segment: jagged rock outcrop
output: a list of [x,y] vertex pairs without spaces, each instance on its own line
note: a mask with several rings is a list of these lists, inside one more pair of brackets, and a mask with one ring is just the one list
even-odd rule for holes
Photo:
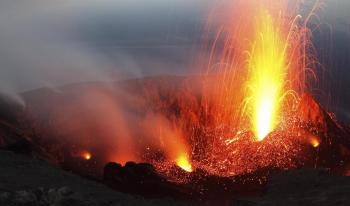
[[344,125],[338,122],[334,114],[328,112],[318,103],[315,100],[310,94],[304,94],[301,99],[299,105],[298,109],[295,116],[297,120],[298,128],[300,128],[298,131],[301,135],[306,136],[311,136],[312,138],[316,138],[319,143],[319,147],[317,156],[318,160],[316,166],[335,168],[337,169],[342,168],[347,168],[349,163],[350,153],[350,132],[348,128]]

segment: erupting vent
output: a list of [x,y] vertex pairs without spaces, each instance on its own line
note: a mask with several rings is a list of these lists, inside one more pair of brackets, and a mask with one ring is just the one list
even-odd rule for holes
[[[129,161],[146,162],[154,166],[157,174],[169,181],[183,184],[209,176],[224,178],[257,173],[259,171],[282,170],[305,166],[333,166],[344,160],[349,142],[344,138],[349,132],[336,121],[334,117],[326,112],[307,94],[306,84],[313,72],[315,62],[308,23],[319,5],[317,1],[302,17],[299,10],[301,3],[284,0],[242,0],[218,5],[209,18],[206,33],[210,43],[203,46],[203,53],[210,51],[209,55],[200,55],[201,68],[208,68],[202,75],[186,77],[159,77],[125,81],[117,83],[112,87],[101,87],[94,85],[82,85],[70,88],[60,94],[53,94],[50,100],[40,105],[38,101],[28,102],[28,113],[42,112],[43,108],[51,108],[45,115],[50,115],[39,123],[40,127],[33,134],[54,137],[48,141],[39,141],[33,138],[41,152],[54,154],[48,158],[65,166],[64,167],[101,177],[101,170],[107,162],[118,162],[123,164]],[[112,165],[112,171],[122,171],[119,175],[125,175],[124,171],[138,166],[129,163],[124,169],[119,165]],[[54,119],[55,125],[47,125],[50,118]],[[210,41],[212,33],[216,35],[214,41]],[[152,170],[143,165],[141,169]]]
[[343,173],[350,168],[350,128],[337,121],[334,114],[327,111],[315,100],[311,93],[318,82],[317,76],[322,74],[321,65],[316,58],[317,54],[311,40],[312,34],[319,20],[315,13],[321,5],[318,0],[311,4],[301,0],[225,0],[215,2],[204,28],[201,48],[196,47],[196,63],[188,74],[201,71],[195,75],[149,77],[112,82],[88,82],[63,86],[55,91],[44,88],[22,93],[26,106],[16,110],[11,124],[0,118],[0,147],[40,157],[65,169],[101,182],[120,191],[143,195],[173,195],[177,197],[191,196],[199,199],[229,197],[246,189],[250,192],[261,191],[271,173],[305,167],[314,168],[324,167]]

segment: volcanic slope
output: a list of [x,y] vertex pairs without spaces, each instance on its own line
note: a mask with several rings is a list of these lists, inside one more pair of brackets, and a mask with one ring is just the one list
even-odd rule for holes
[[99,183],[87,180],[83,178],[64,171],[41,160],[35,159],[28,156],[17,154],[4,150],[0,150],[0,205],[33,205],[31,206],[46,205],[94,206],[104,205],[102,206],[131,205],[149,206],[158,205],[186,205],[183,203],[170,199],[144,199],[140,197],[125,194],[114,191]]

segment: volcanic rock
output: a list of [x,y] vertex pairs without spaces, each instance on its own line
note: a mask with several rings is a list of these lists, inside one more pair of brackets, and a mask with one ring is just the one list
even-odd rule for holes
[[30,155],[32,153],[33,149],[31,142],[25,139],[21,139],[16,142],[5,147],[5,149],[13,152],[18,153]]
[[[58,189],[54,188],[48,189],[40,188],[33,190],[24,190],[12,192],[12,193],[8,192],[4,192],[0,193],[0,201],[1,205],[18,206],[63,206],[67,205],[74,206],[89,206],[94,204],[86,202],[80,194],[72,192],[71,190],[66,187],[63,187]],[[67,193],[67,191],[68,190],[71,192]]]
[[322,128],[327,128],[327,124],[326,119],[328,115],[327,114],[321,106],[316,102],[312,96],[308,94],[304,94],[301,99],[300,103],[299,104],[298,113],[297,117],[303,122],[311,123],[313,125],[318,126]]
[[[301,99],[297,112],[296,116],[300,123],[305,123],[312,127],[318,134],[322,134],[328,136],[335,136],[335,139],[341,139],[339,137],[343,138],[343,142],[345,140],[346,144],[350,147],[350,131],[348,127],[340,123],[336,118],[335,114],[327,112],[310,94],[304,94]],[[346,136],[346,138],[343,137]]]
[[35,206],[74,206],[78,205],[97,206],[115,206],[119,205],[128,206],[138,205],[143,206],[166,205],[187,205],[182,202],[164,197],[153,199],[145,199],[141,197],[137,197],[112,190],[104,185],[95,181],[91,181],[64,171],[41,160],[35,159],[29,156],[14,153],[8,151],[0,150],[0,206],[31,206],[32,203]]
[[[118,191],[150,197],[166,196],[181,197],[190,193],[193,197],[219,199],[223,196],[247,189],[249,193],[259,183],[260,179],[255,179],[250,185],[244,180],[266,175],[264,170],[262,175],[257,172],[253,174],[240,177],[221,177],[207,174],[203,171],[198,170],[188,175],[195,180],[181,186],[167,180],[156,172],[153,166],[149,164],[128,162],[125,166],[115,163],[109,163],[104,167],[103,182]],[[305,94],[301,99],[298,110],[295,115],[301,132],[301,137],[312,135],[320,139],[321,143],[317,148],[310,148],[315,152],[317,161],[314,167],[322,167],[336,168],[343,167],[350,157],[350,129],[345,127],[336,121],[335,116],[329,113],[316,102],[311,95]],[[0,181],[6,183],[8,179],[7,175],[13,175],[12,183],[7,183],[8,187],[40,187],[42,183],[47,188],[53,188],[48,191],[34,191],[36,197],[42,195],[53,199],[57,196],[72,197],[70,189],[60,188],[64,185],[74,185],[73,191],[84,190],[86,186],[73,178],[63,175],[55,176],[58,169],[48,169],[44,166],[42,167],[16,157],[3,161],[1,166]],[[40,120],[39,125],[41,129],[49,129],[54,107],[58,111],[68,111],[60,108],[69,105],[75,111],[78,104],[73,104],[76,96],[86,90],[99,88],[99,83],[95,84],[71,85],[62,89],[63,93],[58,93],[47,90],[37,90],[23,94],[27,103],[27,109],[39,115],[35,118]],[[296,200],[292,203],[297,204],[307,198],[296,192],[297,188],[301,188],[312,197],[318,198],[322,196],[313,194],[314,190],[308,186],[320,185],[315,175],[311,172],[310,176],[301,172],[298,177],[283,173],[277,182],[273,176],[269,183],[268,190],[261,201],[270,201],[269,197],[277,199],[277,197],[268,194],[278,194],[283,192],[289,195],[295,195]],[[145,86],[158,88],[154,91],[156,97],[162,99],[171,98],[183,79],[174,77],[172,82],[167,78],[159,79],[158,78],[125,82],[118,85],[128,93],[133,93],[136,100],[140,100]],[[27,152],[26,148],[30,148],[28,142],[18,142],[19,139],[24,139],[21,132],[17,131],[16,126],[0,123],[0,140],[2,136],[3,145],[11,145],[10,150]],[[124,98],[123,92],[114,96],[123,104],[122,109],[126,111],[139,112],[140,108],[147,107],[149,102],[144,102],[140,105],[133,105],[135,99],[130,97]],[[56,134],[58,140],[62,140],[61,136],[56,132],[46,131],[45,135],[39,136],[43,139],[53,140]],[[16,188],[16,191],[25,191],[24,199],[31,201],[32,194],[28,188]],[[36,141],[33,149],[42,157],[49,152],[42,151]],[[178,114],[178,102],[174,101],[168,109]],[[254,200],[243,200],[235,202],[245,205],[256,205]],[[331,182],[323,185],[322,179],[321,183],[327,192],[331,188],[336,189]],[[16,192],[4,192],[0,198],[12,197]],[[332,179],[338,184],[338,177],[329,176],[322,174],[320,176]],[[36,177],[30,182],[27,177],[21,176],[24,170],[29,177]],[[68,125],[65,125],[59,134],[65,134]],[[91,166],[95,169],[101,170],[103,166]],[[290,184],[294,185],[292,191],[287,190]],[[284,182],[295,178],[298,182]],[[106,191],[98,187],[94,192],[98,194],[98,190]],[[163,112],[167,114],[168,110],[161,107]],[[307,186],[297,183],[306,181]],[[77,172],[70,166],[67,170]],[[80,171],[86,172],[85,168],[79,167]],[[93,165],[94,161],[85,161]],[[265,171],[272,171],[271,166]],[[111,196],[119,193],[109,193]],[[68,184],[71,180],[76,183]],[[277,205],[286,205],[282,202]],[[183,93],[179,92],[183,99]],[[101,151],[106,150],[103,146]],[[279,202],[285,200],[280,198]],[[60,147],[58,151],[65,147]],[[11,163],[11,167],[6,167]],[[295,198],[289,196],[285,198]],[[82,117],[86,119],[95,119]],[[75,145],[71,143],[66,145]],[[15,170],[16,166],[20,168]],[[57,146],[53,141],[53,145]],[[76,162],[72,162],[77,166]]]
[[329,170],[319,169],[301,169],[299,170],[288,171],[272,175],[268,181],[266,192],[262,197],[254,198],[236,199],[229,205],[236,206],[269,206],[278,205],[291,206],[298,205],[302,206],[315,205],[321,206],[336,205],[350,205],[350,198],[348,194],[350,187],[350,177],[330,175]]
[[172,195],[181,196],[181,191],[173,184],[169,182],[164,178],[157,173],[152,165],[145,163],[141,163],[127,162],[124,167],[117,163],[108,163],[104,168],[103,182],[107,185],[119,191],[135,194],[138,194],[148,196],[161,196]]
[[108,163],[104,169],[104,183],[116,190],[133,194],[140,194],[147,197],[168,196],[168,195],[177,199],[193,201],[200,203],[205,203],[209,205],[225,205],[232,195],[239,196],[240,195],[255,194],[261,193],[265,184],[265,178],[273,169],[269,168],[262,169],[254,173],[231,177],[226,177],[210,174],[204,170],[200,169],[196,169],[190,173],[186,172],[178,167],[174,165],[171,170],[176,176],[184,181],[180,183],[169,181],[156,171],[152,165],[145,163],[141,163],[137,164],[133,162],[128,162],[124,167],[117,163]]
[[347,127],[338,122],[334,114],[326,112],[326,110],[316,102],[312,96],[308,94],[304,94],[301,99],[298,110],[296,114],[297,121],[300,126],[299,133],[304,136],[310,136],[317,139],[320,143],[317,156],[319,160],[316,165],[320,167],[337,168],[337,169],[349,163],[350,153],[350,132]]

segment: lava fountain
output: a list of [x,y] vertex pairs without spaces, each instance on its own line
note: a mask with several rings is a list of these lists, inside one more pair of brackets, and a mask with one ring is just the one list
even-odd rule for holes
[[[218,82],[217,92],[221,93],[214,98],[221,113],[233,117],[228,124],[235,125],[239,124],[241,128],[246,129],[250,127],[254,134],[256,140],[261,141],[271,132],[276,129],[281,120],[285,118],[283,112],[292,108],[299,96],[305,92],[307,78],[309,77],[309,72],[313,73],[314,60],[312,56],[312,44],[310,40],[311,32],[307,25],[319,4],[317,0],[309,11],[301,11],[301,1],[296,1],[280,0],[276,1],[266,0],[261,1],[251,0],[249,1],[235,1],[234,5],[226,6],[233,11],[223,18],[223,25],[219,27],[210,55],[208,68],[219,67],[222,77]],[[218,54],[219,61],[215,61],[214,54]],[[243,109],[239,108],[240,103],[243,99]],[[306,13],[304,18],[300,13],[302,12]],[[233,20],[227,23],[227,19]],[[235,92],[230,94],[230,90]],[[224,46],[220,45],[222,41]]]
[[[275,167],[289,168],[295,164],[287,161],[294,155],[298,159],[296,150],[300,149],[293,135],[284,132],[293,128],[291,125],[302,95],[308,90],[307,83],[314,75],[314,70],[317,63],[311,40],[312,33],[308,26],[316,11],[321,6],[318,1],[305,5],[300,1],[278,0],[254,0],[244,1],[240,0],[232,2],[220,2],[209,16],[204,38],[208,41],[209,45],[204,45],[204,51],[209,51],[209,55],[199,61],[204,61],[203,89],[202,108],[203,114],[199,114],[199,119],[204,119],[199,126],[191,125],[198,128],[195,134],[191,133],[187,136],[195,136],[191,140],[191,146],[195,152],[190,159],[195,162],[197,166],[208,168],[218,175],[234,175],[247,172],[260,167]],[[277,153],[281,155],[280,160],[273,162],[274,157]],[[195,154],[199,150],[204,154]]]
[[[294,59],[292,55],[289,51],[296,48],[301,43],[293,39],[295,32],[300,32],[295,22],[301,16],[297,16],[291,24],[286,24],[281,11],[273,16],[269,10],[261,7],[255,25],[255,35],[251,49],[248,53],[248,79],[247,83],[248,91],[247,103],[252,113],[250,117],[254,133],[258,141],[263,140],[270,132],[274,130],[277,124],[280,113],[281,102],[286,91],[286,84],[288,71],[292,69]],[[305,68],[293,68],[301,71]]]
[[[129,161],[139,161],[151,163],[158,172],[169,179],[183,181],[182,174],[190,175],[200,171],[220,177],[228,177],[251,173],[263,168],[273,168],[286,169],[298,167],[304,163],[311,145],[313,150],[321,148],[325,143],[318,133],[309,132],[299,126],[304,124],[297,115],[301,96],[305,91],[307,80],[315,62],[312,56],[311,32],[307,25],[318,5],[317,0],[313,7],[300,12],[300,3],[287,0],[238,0],[236,1],[221,1],[232,5],[223,5],[213,9],[217,11],[210,15],[204,36],[203,55],[198,58],[201,69],[207,69],[202,75],[180,78],[176,77],[150,78],[121,82],[114,88],[86,89],[85,93],[79,92],[80,97],[73,93],[74,97],[64,110],[58,104],[55,118],[60,122],[50,132],[59,138],[66,135],[69,140],[76,136],[87,136],[94,146],[80,145],[83,151],[89,148],[90,153],[81,153],[79,159],[83,159],[86,164],[92,164],[100,158],[105,162],[116,161],[122,163]],[[104,142],[99,142],[100,138],[94,138],[95,134],[101,136]],[[174,166],[179,173],[180,178],[173,172]],[[80,114],[88,114],[94,118],[86,118]],[[310,139],[309,133],[316,137]],[[90,124],[96,128],[90,130]],[[67,125],[67,118],[72,122]],[[81,141],[72,142],[79,145]],[[305,107],[309,108],[307,101]]]
[[279,109],[279,101],[282,94],[283,85],[285,80],[287,68],[286,59],[286,44],[288,44],[288,40],[283,41],[280,29],[276,24],[274,20],[267,10],[263,10],[260,19],[257,25],[256,38],[249,56],[248,67],[250,70],[250,78],[248,82],[250,93],[249,102],[250,100],[253,108],[253,118],[254,132],[258,140],[260,141],[264,139],[266,135],[274,129],[276,125],[276,121]]
[[[249,114],[254,133],[258,141],[263,140],[269,133],[275,129],[280,119],[284,119],[281,110],[285,97],[289,94],[295,96],[304,92],[306,81],[306,73],[308,70],[308,62],[312,62],[310,57],[311,55],[307,49],[310,44],[310,32],[307,25],[314,11],[318,5],[317,1],[309,14],[304,18],[299,14],[288,6],[288,1],[276,1],[277,8],[267,8],[266,5],[272,5],[264,2],[257,3],[258,10],[256,19],[254,24],[254,35],[251,48],[247,52],[248,56],[247,61],[248,75],[247,86],[248,90],[247,105],[249,108],[250,114]],[[296,1],[295,8],[299,8],[300,2]],[[287,14],[292,12],[292,16]]]

